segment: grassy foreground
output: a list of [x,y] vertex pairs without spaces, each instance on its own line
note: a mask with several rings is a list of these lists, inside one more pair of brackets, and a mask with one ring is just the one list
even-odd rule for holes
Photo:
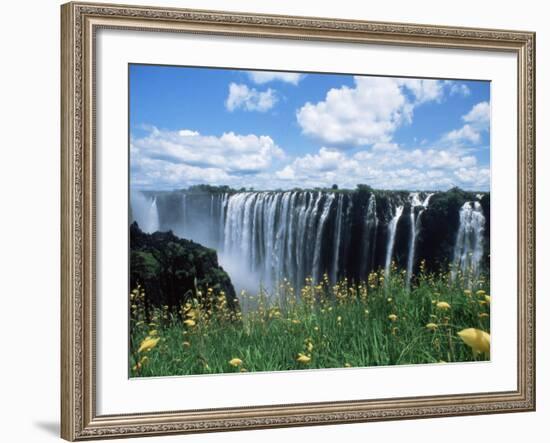
[[[310,278],[298,297],[288,283],[281,284],[278,296],[270,298],[261,291],[259,296],[242,295],[240,302],[242,311],[232,312],[227,306],[225,295],[209,289],[206,294],[197,293],[197,298],[182,305],[178,311],[171,312],[168,307],[148,309],[144,291],[138,287],[131,294],[129,371],[131,377],[140,377],[256,371],[268,371],[470,361],[489,359],[488,340],[483,346],[473,333],[490,332],[490,298],[487,278],[481,276],[470,289],[466,289],[462,275],[452,284],[447,273],[427,274],[421,271],[411,289],[406,289],[405,273],[394,269],[391,278],[385,281],[383,272],[372,273],[367,281],[353,286],[344,280],[332,287],[326,278],[315,286]],[[458,335],[464,328],[470,332]]]

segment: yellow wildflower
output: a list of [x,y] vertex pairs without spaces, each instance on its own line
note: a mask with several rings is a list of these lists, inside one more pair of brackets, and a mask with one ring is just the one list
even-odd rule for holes
[[476,295],[481,296],[483,296],[487,293],[483,290],[478,290],[477,292],[476,290]]
[[344,367],[349,368],[353,366],[349,363],[344,363]]
[[304,364],[308,364],[311,360],[311,357],[306,355],[302,353],[299,353],[297,358],[296,360],[300,363]]
[[312,352],[313,348],[313,343],[310,341],[309,341],[306,346],[307,350],[310,352]]
[[140,362],[142,365],[146,363],[149,359],[149,357],[145,355],[145,356],[142,357],[140,361]]
[[485,318],[489,317],[489,314],[487,313],[480,313],[479,316],[481,318]]
[[301,321],[297,319],[293,319],[292,322],[294,324],[299,324],[300,322]]
[[228,362],[231,366],[236,367],[241,366],[243,363],[244,362],[240,359],[236,357],[234,358],[233,358]]
[[465,288],[464,293],[466,296],[470,296],[472,295],[472,291],[468,289],[466,289]]
[[194,327],[196,324],[195,320],[189,319],[183,322],[186,326],[190,327]]
[[146,337],[142,342],[138,350],[138,353],[143,352],[149,351],[156,346],[160,338],[156,338]]
[[490,350],[490,334],[484,331],[474,328],[468,328],[458,332],[459,337],[463,340],[465,344],[472,348],[473,352],[477,354],[482,353],[488,354]]
[[442,301],[440,303],[439,301],[436,305],[437,308],[443,310],[447,310],[451,308],[451,305],[449,303]]
[[342,317],[340,316],[338,316],[336,320],[337,322],[341,322],[342,321]]
[[435,331],[438,327],[438,325],[434,323],[428,323],[427,325],[426,323],[426,328],[432,331]]
[[157,335],[158,335],[158,331],[156,330],[152,330],[149,332],[149,336],[153,337]]
[[489,303],[491,303],[491,297],[489,295],[485,295],[485,297],[484,297],[486,302]]
[[188,348],[192,345],[190,343],[189,341],[185,341],[182,343],[183,347]]
[[393,322],[395,322],[397,320],[398,316],[395,314],[390,314],[388,317],[389,320]]

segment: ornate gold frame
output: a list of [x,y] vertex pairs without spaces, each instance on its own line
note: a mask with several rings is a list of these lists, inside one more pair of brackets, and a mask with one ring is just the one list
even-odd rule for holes
[[[62,146],[61,209],[62,264],[61,341],[61,436],[70,441],[112,437],[136,436],[327,424],[524,411],[535,410],[535,33],[528,32],[371,22],[162,8],[80,3],[68,3],[61,7],[62,34],[61,47],[62,98],[61,133]],[[235,408],[98,416],[95,409],[94,329],[95,259],[94,66],[94,35],[98,28],[198,33],[224,35],[419,46],[438,48],[456,48],[511,52],[517,55],[518,67],[518,378],[516,391],[442,396]]]

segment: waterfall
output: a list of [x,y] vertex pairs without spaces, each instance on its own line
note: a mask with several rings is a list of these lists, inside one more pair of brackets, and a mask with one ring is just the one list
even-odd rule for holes
[[[228,194],[224,193],[221,197],[220,202],[220,208],[219,213],[220,215],[218,221],[218,247],[223,250],[224,240],[225,213],[228,198]],[[184,195],[184,203],[185,201],[185,193]]]
[[[333,257],[338,257],[343,238],[344,196],[333,193],[292,191],[285,192],[240,192],[221,199],[222,207],[226,205],[224,217],[225,223],[223,232],[224,240],[221,258],[222,265],[236,263],[257,277],[264,288],[273,293],[284,278],[298,290],[302,287],[306,277],[312,277],[315,282],[320,281],[324,272],[331,272],[333,276],[338,272],[339,261]],[[336,232],[333,242],[327,243],[332,231],[327,230],[328,221],[333,213],[342,220],[334,222]],[[336,211],[332,211],[336,203]],[[325,257],[330,257],[329,263]]]
[[181,229],[184,236],[186,235],[186,231],[187,225],[186,221],[187,215],[187,195],[184,193],[182,196],[182,227]]
[[[410,287],[414,264],[416,244],[419,231],[420,231],[420,224],[421,216],[428,206],[430,198],[432,197],[433,193],[427,194],[423,201],[420,200],[420,193],[414,192],[409,195],[410,209],[410,229],[411,229],[409,241],[407,264],[407,282],[406,280],[407,287]],[[416,215],[416,208],[421,207]]]
[[334,227],[334,243],[333,252],[334,250],[331,277],[331,282],[334,284],[338,281],[338,269],[341,249],[340,248],[342,236],[342,216],[344,196],[343,194],[339,194],[338,197],[337,207],[336,220]]
[[391,263],[392,257],[395,244],[395,240],[397,225],[400,218],[403,212],[404,206],[400,205],[395,208],[395,212],[393,217],[389,223],[388,228],[388,240],[386,250],[385,270],[384,274],[386,279],[390,276]]
[[297,214],[296,206],[296,202],[298,198],[298,193],[295,192],[291,194],[289,205],[290,205],[289,209],[288,232],[288,242],[286,250],[286,256],[285,261],[286,269],[286,273],[290,279],[291,283],[293,283],[296,289],[302,283],[297,281],[295,276],[296,264],[295,246],[296,242],[295,234]]
[[[323,237],[324,229],[329,212],[333,202],[335,198],[335,194],[331,193],[325,201],[322,213],[319,220],[315,238],[315,246],[313,258],[313,275],[314,283],[318,283],[321,279],[321,267],[320,263],[321,257],[321,250],[323,242]],[[334,255],[337,255],[338,250],[334,250]]]
[[155,232],[159,230],[159,218],[157,204],[157,198],[154,196],[148,196],[140,191],[131,191],[131,203],[132,221],[136,221],[140,227],[144,232],[151,233]]
[[348,194],[346,201],[347,203],[344,217],[342,239],[340,246],[339,257],[338,272],[335,273],[338,280],[342,278],[341,274],[346,275],[350,271],[349,266],[350,265],[349,256],[351,250],[350,245],[352,239],[353,217],[353,209],[354,211],[353,198]]
[[297,227],[297,234],[295,251],[297,263],[296,271],[296,275],[294,279],[297,288],[303,285],[305,277],[305,256],[306,254],[305,247],[307,220],[312,210],[312,203],[314,200],[313,194],[309,192],[300,196],[300,203],[297,216],[298,220]]
[[459,269],[463,275],[467,275],[470,284],[478,277],[480,269],[480,265],[484,249],[484,239],[485,219],[481,205],[478,201],[464,203],[459,213],[459,226],[454,251],[454,256],[451,277],[455,280]]
[[[451,278],[455,278],[460,270],[478,276],[485,251],[484,244],[485,220],[479,200],[472,192],[460,202],[458,231],[445,234],[445,249],[427,230],[436,223],[448,223],[448,218],[457,215],[442,211],[447,200],[442,194],[430,220],[424,215],[434,194],[422,192],[385,191],[380,192],[313,190],[263,191],[236,191],[226,187],[215,189],[201,187],[179,191],[145,191],[131,190],[131,216],[145,232],[166,231],[171,230],[178,236],[217,250],[219,262],[229,274],[238,292],[242,290],[256,294],[261,287],[275,296],[282,282],[286,280],[298,296],[308,277],[317,285],[327,273],[332,285],[345,278],[354,283],[365,281],[371,271],[383,268],[386,279],[390,277],[392,260],[397,260],[404,269],[407,287],[409,287],[418,261],[417,251],[427,251],[431,256],[426,257],[429,269],[447,261],[452,263]],[[447,242],[454,243],[455,247],[448,257]],[[488,198],[488,194],[479,194],[483,199]],[[408,223],[399,223],[404,216]]]
[[373,193],[371,194],[368,201],[363,219],[362,236],[360,274],[361,279],[366,280],[368,276],[367,274],[371,266],[375,249],[375,245],[376,233],[378,225],[378,218],[376,212],[376,199]]

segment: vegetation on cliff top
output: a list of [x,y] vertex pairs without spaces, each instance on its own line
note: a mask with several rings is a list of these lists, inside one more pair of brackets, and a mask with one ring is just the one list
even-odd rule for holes
[[226,294],[229,306],[234,306],[236,297],[234,288],[228,275],[218,262],[216,251],[189,240],[177,238],[172,232],[156,232],[152,234],[147,234],[141,231],[135,221],[130,227],[130,285],[134,288],[139,286],[145,290],[147,294],[146,302],[148,306],[167,306],[172,307],[179,306],[181,302],[192,299],[200,291],[205,292],[208,287]]

